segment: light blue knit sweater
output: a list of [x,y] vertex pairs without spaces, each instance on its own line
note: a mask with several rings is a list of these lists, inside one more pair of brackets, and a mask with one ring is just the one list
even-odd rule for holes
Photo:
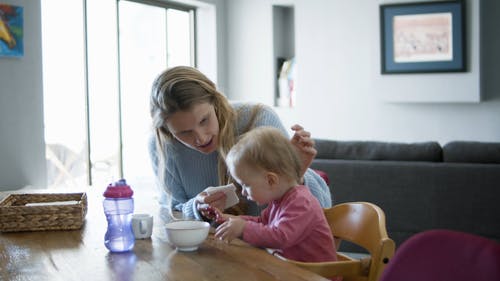
[[[207,187],[218,185],[218,180],[217,165],[218,155],[217,151],[207,155],[187,147],[179,142],[175,140],[166,144],[165,149],[167,157],[164,173],[165,185],[169,187],[172,197],[171,206],[166,206],[182,212],[184,217],[201,219],[201,218],[195,207],[194,201],[195,197]],[[330,207],[332,203],[329,188],[321,177],[309,168],[304,177],[305,185],[309,187],[312,193],[319,201],[322,207]],[[264,106],[262,111],[258,115],[255,121],[255,126],[271,126],[281,129],[286,136],[290,136],[275,112],[269,106]],[[238,104],[234,103],[233,107],[240,112],[237,123],[237,134],[240,135],[249,121],[251,113],[252,104]],[[149,144],[149,150],[154,172],[158,176],[158,160],[154,137],[151,137]],[[249,215],[258,215],[260,209],[251,201],[248,211]],[[167,204],[167,193],[161,189],[160,204]]]

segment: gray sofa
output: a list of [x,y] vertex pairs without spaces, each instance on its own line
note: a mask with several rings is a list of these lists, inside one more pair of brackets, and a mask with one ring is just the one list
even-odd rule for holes
[[[442,146],[436,142],[408,143],[397,143],[366,141],[339,141],[316,139],[317,156],[311,167],[326,172],[329,179],[334,204],[351,201],[366,201],[375,203],[383,209],[386,215],[386,222],[389,235],[398,245],[415,233],[430,229],[450,229],[472,233],[500,241],[500,143],[490,143],[455,141]],[[341,250],[354,251],[353,246]]]

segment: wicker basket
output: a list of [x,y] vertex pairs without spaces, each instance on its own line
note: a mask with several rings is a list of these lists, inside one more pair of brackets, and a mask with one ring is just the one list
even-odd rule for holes
[[0,202],[0,232],[33,231],[56,230],[72,230],[81,228],[87,212],[87,196],[85,192],[82,193],[40,193],[18,194],[11,194]]

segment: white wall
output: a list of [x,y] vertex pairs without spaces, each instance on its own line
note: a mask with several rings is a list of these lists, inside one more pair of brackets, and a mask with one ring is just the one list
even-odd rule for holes
[[[293,109],[277,109],[286,124],[301,123],[318,138],[411,141],[436,140],[442,142],[456,139],[490,141],[500,141],[500,55],[496,54],[500,47],[500,40],[497,27],[500,23],[500,1],[481,0],[481,58],[479,86],[482,92],[483,101],[479,103],[401,103],[387,102],[377,89],[378,57],[378,2],[370,0],[202,0],[216,5],[217,23],[217,81],[220,88],[234,99],[258,101],[273,104],[272,11],[271,4],[291,4],[295,5],[296,53],[299,65],[298,106]],[[0,190],[18,188],[28,185],[41,187],[46,185],[44,134],[43,129],[42,67],[40,1],[26,0],[3,0],[2,3],[24,6],[24,37],[25,53],[23,58],[0,58]],[[427,84],[437,75],[415,75],[402,85],[412,87],[417,92],[432,86]],[[447,97],[462,91],[464,87],[455,81],[437,78],[433,83],[448,86]],[[405,94],[400,84],[386,89],[394,95]],[[475,68],[469,75],[478,75]],[[477,1],[467,0],[468,5]],[[466,86],[478,87],[475,83]]]
[[15,189],[28,185],[39,187],[46,186],[45,155],[43,124],[42,68],[42,63],[40,13],[40,1],[26,0],[2,0],[2,3],[24,7],[24,56],[20,58],[10,58],[0,57],[0,190]]
[[[315,137],[345,140],[379,140],[408,142],[434,140],[444,143],[453,140],[500,141],[500,89],[498,81],[499,56],[496,52],[500,46],[493,27],[499,24],[499,1],[487,1],[467,0],[467,27],[470,32],[468,46],[469,71],[464,73],[389,75],[380,75],[379,4],[388,1],[356,0],[301,0],[279,1],[251,0],[227,0],[227,49],[228,81],[226,93],[233,99],[265,102],[271,105],[273,100],[272,9],[272,4],[293,4],[295,8],[296,56],[298,65],[297,94],[297,106],[293,109],[277,109],[287,126],[297,123],[303,124]],[[480,66],[479,35],[480,23],[482,40],[482,63]],[[477,99],[482,94],[482,102],[463,102]],[[479,2],[483,7],[479,18]]]

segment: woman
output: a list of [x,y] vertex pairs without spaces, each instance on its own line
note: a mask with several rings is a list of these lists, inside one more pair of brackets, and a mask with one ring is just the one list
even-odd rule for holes
[[[154,134],[150,142],[149,149],[154,171],[157,176],[158,184],[163,192],[161,201],[176,210],[182,211],[184,216],[202,219],[207,205],[223,210],[225,203],[225,194],[221,192],[209,195],[203,191],[205,188],[233,182],[228,173],[224,158],[239,136],[255,127],[264,126],[272,126],[281,130],[283,134],[288,135],[279,118],[272,109],[266,106],[254,104],[230,104],[226,97],[216,89],[215,84],[194,67],[179,66],[168,69],[160,74],[153,83],[150,105]],[[308,168],[316,154],[310,134],[298,125],[291,127],[295,132],[291,141],[301,157],[303,180],[323,207],[331,207],[331,198],[328,186],[320,176]],[[254,203],[241,200],[239,207],[232,213],[256,215],[260,211]]]

